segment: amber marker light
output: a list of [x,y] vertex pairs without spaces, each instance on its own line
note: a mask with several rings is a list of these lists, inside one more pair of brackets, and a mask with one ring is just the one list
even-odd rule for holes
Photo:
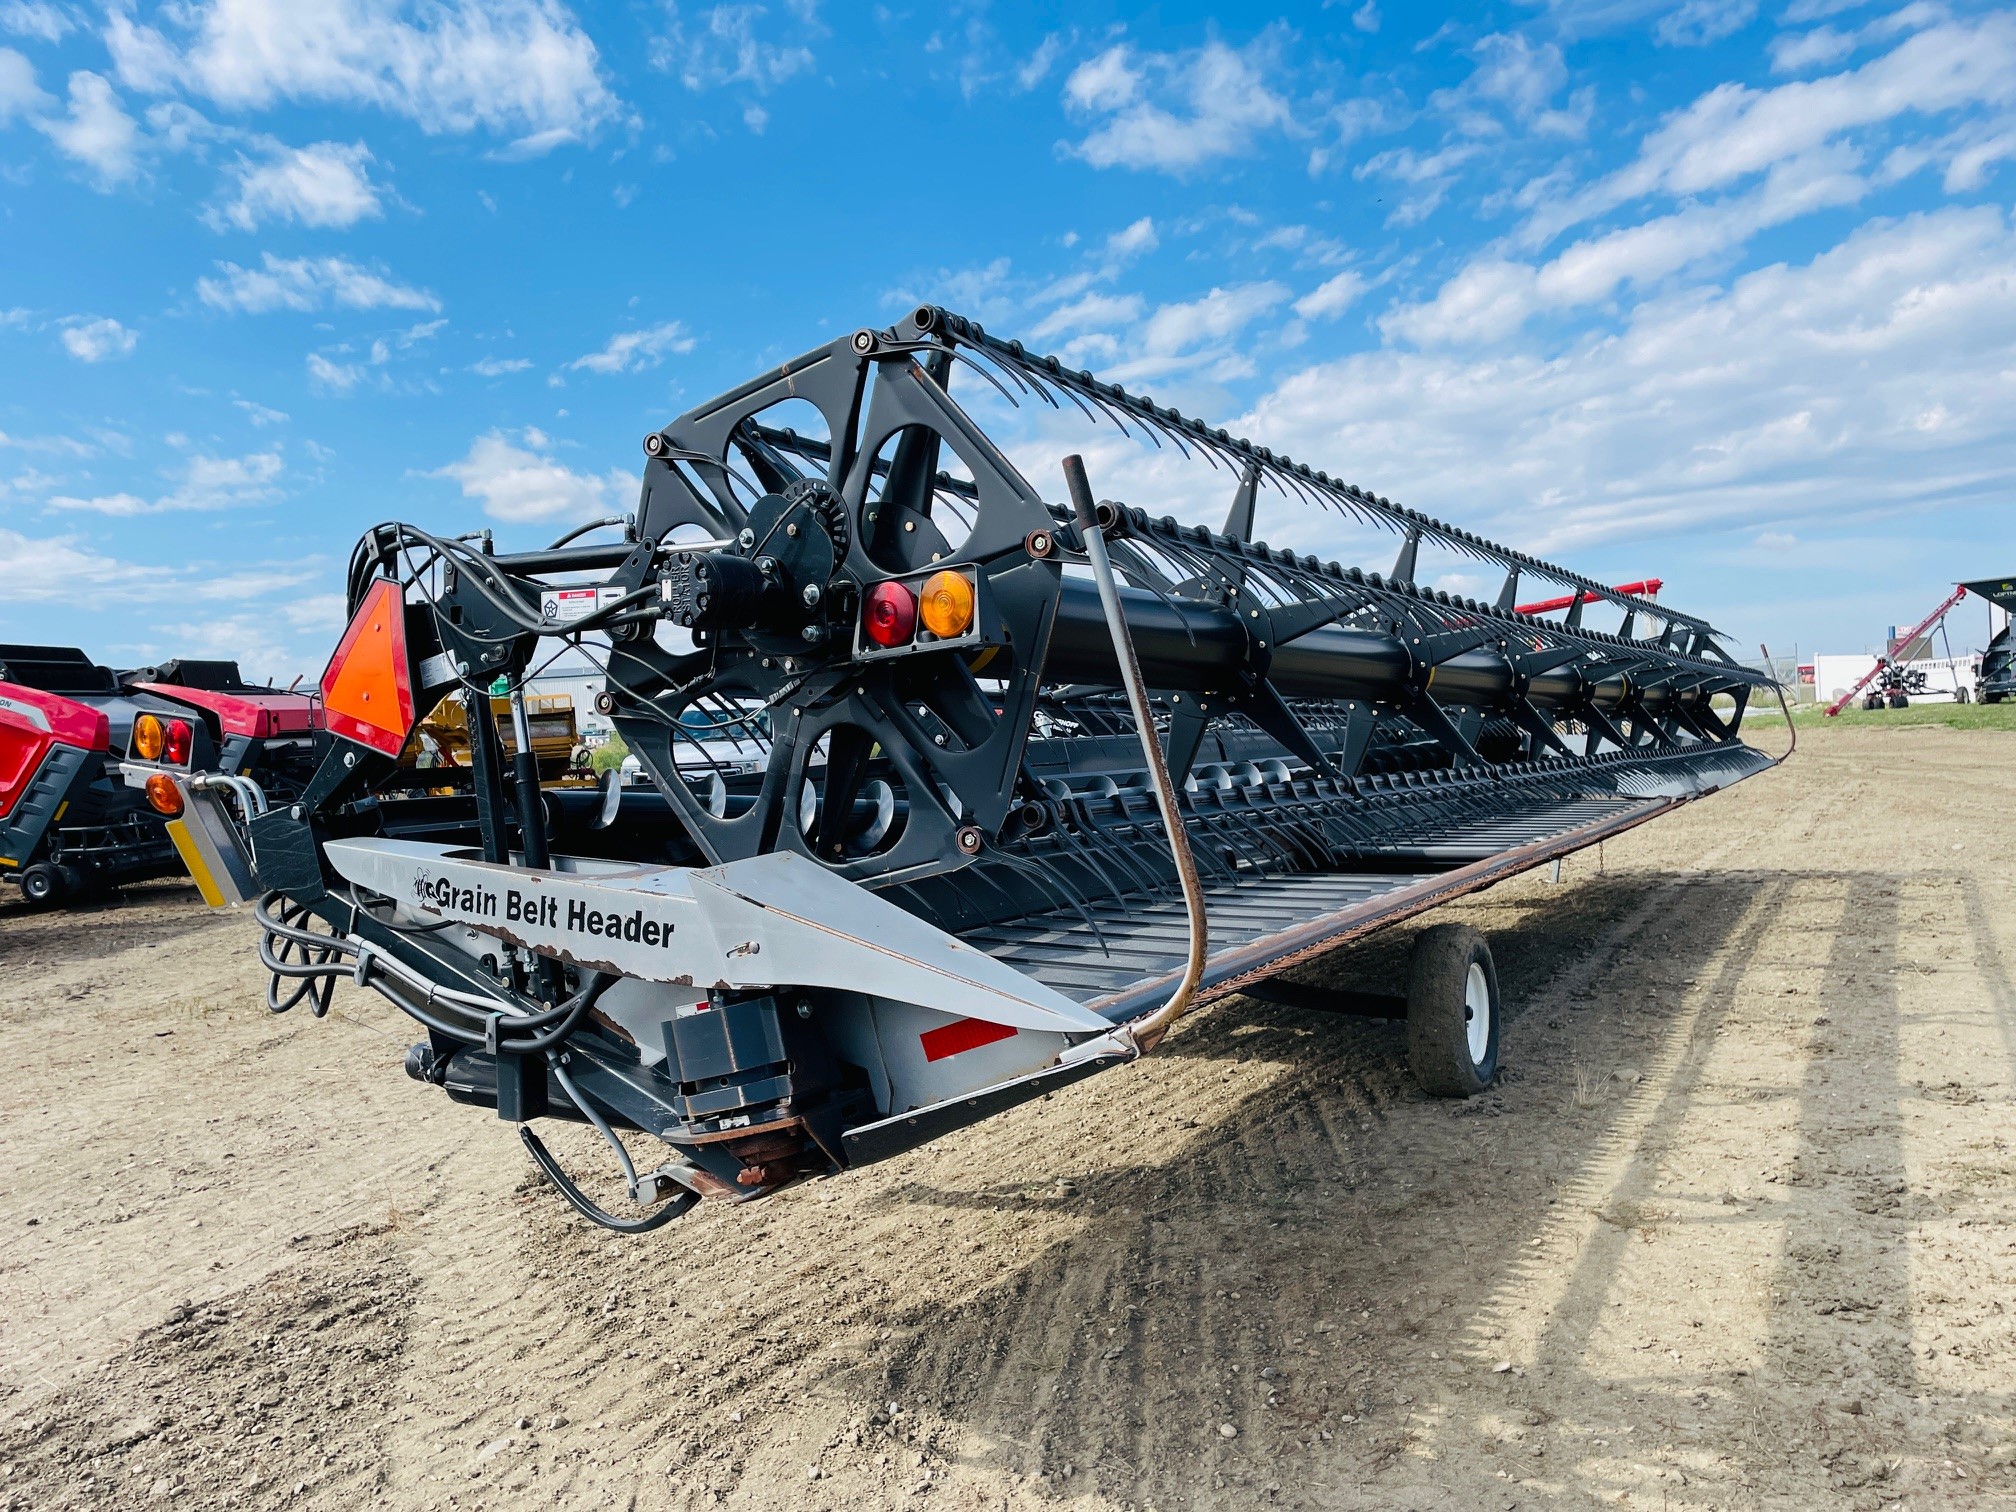
[[153,714],[140,714],[134,724],[132,734],[133,748],[141,758],[150,761],[159,760],[164,746],[165,733],[162,721]]
[[147,778],[144,789],[147,800],[156,811],[166,816],[173,817],[181,814],[184,806],[182,796],[173,779],[166,774],[157,772]]
[[957,571],[943,570],[925,580],[920,596],[919,614],[925,628],[939,639],[950,639],[964,634],[972,626],[975,607],[973,586],[965,575]]

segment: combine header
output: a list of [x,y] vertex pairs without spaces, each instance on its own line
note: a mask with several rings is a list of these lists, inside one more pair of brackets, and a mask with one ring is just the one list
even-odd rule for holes
[[[889,1156],[1152,1050],[1187,1008],[1229,994],[1311,996],[1274,978],[1348,940],[1622,831],[1771,765],[1737,735],[1747,701],[1771,682],[1731,660],[1707,624],[1429,519],[929,308],[810,352],[648,435],[642,507],[627,538],[502,556],[404,523],[378,526],[358,544],[348,578],[351,619],[326,672],[320,766],[292,804],[183,781],[212,887],[256,907],[272,1008],[325,1010],[339,978],[375,988],[426,1028],[408,1073],[510,1121],[559,1190],[590,1219],[624,1231],[658,1227],[704,1195],[736,1200]],[[1220,531],[1097,500],[1077,457],[1062,459],[1062,505],[1048,501],[949,394],[954,374],[980,376],[982,397],[1072,408],[1223,472],[1231,513]],[[1407,997],[1323,993],[1316,1007],[1406,1020],[1412,1067],[1428,1092],[1466,1097],[1494,1080],[1502,1013],[1489,945],[1472,930],[1441,924],[1418,937]],[[486,693],[499,676],[513,689],[566,643],[607,666],[599,702],[652,779],[651,786],[541,790],[521,690],[510,695],[514,756],[507,766]],[[1385,576],[1253,540],[1262,490],[1396,534],[1399,560]],[[564,1172],[531,1125],[545,1117],[589,1122],[609,1143],[635,1214],[612,1213]],[[458,688],[470,709],[468,764],[445,795],[399,763],[422,716]],[[1504,576],[1494,604],[1419,585],[1424,551]],[[1577,602],[1564,623],[1516,612],[1522,578],[1563,589]],[[642,1170],[620,1130],[660,1140],[663,1162]],[[826,440],[782,425],[785,404],[822,422]],[[1586,627],[1583,605],[1608,607],[1615,631]]]

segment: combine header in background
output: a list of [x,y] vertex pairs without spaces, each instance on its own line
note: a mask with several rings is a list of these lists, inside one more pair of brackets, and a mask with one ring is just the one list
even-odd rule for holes
[[[290,806],[183,782],[214,886],[256,906],[273,1007],[326,1009],[338,978],[373,987],[427,1028],[409,1074],[509,1120],[568,1201],[613,1229],[655,1228],[704,1195],[738,1201],[896,1153],[1152,1050],[1191,1005],[1240,991],[1407,1022],[1411,1066],[1430,1093],[1467,1097],[1495,1078],[1502,1012],[1490,948],[1472,929],[1441,924],[1418,937],[1407,995],[1318,992],[1275,979],[1346,941],[1620,832],[1771,765],[1738,737],[1746,702],[1773,683],[1730,659],[1708,624],[1417,514],[926,306],[889,330],[861,330],[769,372],[649,435],[637,538],[499,556],[408,524],[384,524],[360,541],[349,572],[350,621],[323,679],[328,737],[318,770]],[[982,395],[1080,411],[1221,473],[1231,512],[1219,531],[1095,497],[1076,456],[1051,480],[1070,502],[1049,502],[949,393],[956,375]],[[606,711],[653,784],[580,793],[541,788],[522,691],[512,693],[513,760],[488,715],[493,678],[514,689],[562,642],[607,664]],[[1384,574],[1260,544],[1253,527],[1262,498],[1335,510],[1347,529],[1393,531],[1399,560]],[[469,764],[453,792],[416,794],[400,763],[421,716],[458,688],[468,695]],[[635,1216],[614,1214],[565,1173],[533,1128],[543,1117],[587,1121],[608,1140]],[[1422,587],[1429,569],[1503,574],[1495,604]],[[1527,578],[1581,600],[1564,623],[1515,611]],[[663,1161],[642,1170],[618,1130],[661,1141]]]
[[312,698],[244,684],[234,663],[181,661],[118,675],[73,647],[0,645],[0,874],[13,878],[31,904],[59,904],[110,887],[174,874],[183,868],[175,843],[183,803],[174,775],[228,772],[282,796],[294,793],[314,767]]

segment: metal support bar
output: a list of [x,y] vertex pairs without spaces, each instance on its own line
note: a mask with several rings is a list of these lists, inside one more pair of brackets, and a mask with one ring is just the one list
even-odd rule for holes
[[1401,996],[1320,987],[1296,982],[1277,977],[1242,988],[1243,995],[1256,1000],[1300,1010],[1383,1020],[1404,1020],[1407,1015],[1407,999]]
[[1127,1026],[1143,1053],[1153,1048],[1177,1018],[1189,1007],[1202,977],[1208,949],[1208,926],[1201,886],[1175,790],[1161,748],[1102,533],[1097,509],[1081,457],[1075,454],[1063,458],[1063,469],[1073,508],[1112,637],[1114,653],[1165,826],[1185,904],[1189,949],[1184,973],[1166,1003]]

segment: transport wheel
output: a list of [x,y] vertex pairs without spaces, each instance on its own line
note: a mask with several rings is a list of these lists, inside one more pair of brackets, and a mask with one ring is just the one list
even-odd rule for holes
[[1971,702],[1971,693],[1967,688],[1962,687],[1957,689],[1954,695],[1954,702],[1964,704]]
[[35,907],[48,907],[60,902],[66,892],[61,874],[57,868],[47,863],[39,863],[26,869],[20,876],[19,883],[25,901]]
[[1897,709],[1908,707],[1909,701],[1908,696],[1901,694],[1894,694],[1889,697],[1888,703],[1890,708]]
[[1425,929],[1415,940],[1410,964],[1407,1023],[1410,1067],[1423,1090],[1436,1097],[1467,1098],[1486,1090],[1495,1079],[1499,1049],[1500,998],[1495,966],[1485,937],[1467,925],[1443,924]]

